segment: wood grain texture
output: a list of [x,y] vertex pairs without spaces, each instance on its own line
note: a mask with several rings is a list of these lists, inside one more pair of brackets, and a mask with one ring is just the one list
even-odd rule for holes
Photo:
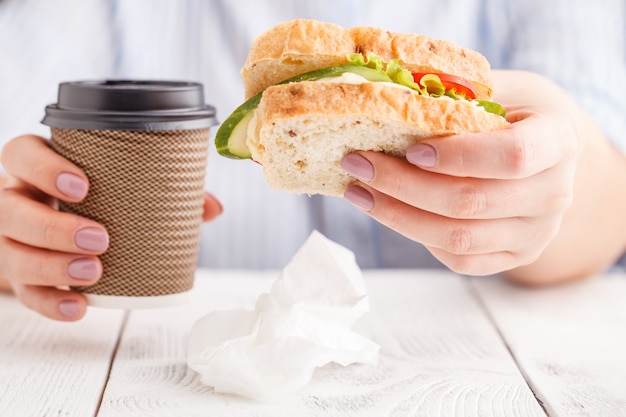
[[181,308],[132,312],[127,322],[98,416],[297,416],[301,417],[314,416],[545,416],[501,340],[499,335],[477,300],[468,283],[461,277],[445,272],[371,272],[366,274],[372,310],[357,325],[358,331],[370,337],[382,346],[380,363],[376,366],[355,365],[347,367],[332,365],[319,369],[311,383],[297,395],[282,402],[260,403],[233,396],[216,394],[201,383],[198,376],[186,367],[186,341],[193,322],[213,309],[252,308],[259,294],[268,290],[277,273],[229,272],[214,273],[197,278],[193,304]]
[[542,289],[528,289],[512,286],[498,279],[473,279],[472,282],[533,389],[550,416],[626,417],[626,280],[624,276],[610,275],[571,284]]
[[[234,396],[214,394],[186,364],[187,337],[194,322],[212,309],[252,308],[259,294],[268,290],[278,273],[200,271],[191,305],[184,307],[135,311],[128,314],[114,310],[90,309],[85,319],[77,323],[56,323],[27,310],[9,295],[0,295],[0,416],[256,416],[398,416],[499,416],[546,416],[527,384],[525,377],[551,417],[626,417],[626,276],[609,276],[547,289],[524,289],[495,278],[464,278],[442,271],[366,271],[371,310],[357,325],[357,329],[383,346],[378,366],[327,366],[318,370],[310,384],[297,395],[282,402],[260,403]],[[121,331],[122,335],[108,381],[109,366]]]
[[20,305],[15,298],[7,294],[0,294],[0,416],[14,417],[31,416],[43,417],[47,416],[82,417],[95,415],[109,371],[111,360],[124,318],[124,312],[92,309],[83,320],[77,323],[61,323],[44,318]]

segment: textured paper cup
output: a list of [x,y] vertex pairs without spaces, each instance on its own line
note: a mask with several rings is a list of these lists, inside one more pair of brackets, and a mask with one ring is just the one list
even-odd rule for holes
[[106,227],[110,238],[109,249],[100,257],[103,267],[103,275],[95,285],[73,288],[87,295],[90,305],[117,308],[144,308],[177,305],[185,302],[188,291],[192,288],[197,260],[210,127],[216,123],[214,108],[204,104],[202,84],[183,82],[106,80],[64,83],[59,86],[58,102],[47,107],[43,123],[51,127],[51,143],[54,150],[83,169],[89,179],[90,185],[88,196],[80,203],[60,202],[60,210],[92,219]]

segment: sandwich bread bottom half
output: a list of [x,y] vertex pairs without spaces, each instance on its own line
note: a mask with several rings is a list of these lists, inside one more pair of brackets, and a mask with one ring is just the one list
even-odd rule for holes
[[506,127],[508,123],[505,119],[469,102],[444,98],[432,98],[415,94],[407,89],[386,83],[372,83],[352,84],[313,82],[301,82],[292,84],[276,85],[266,89],[253,119],[248,128],[248,143],[254,160],[262,165],[269,187],[299,193],[341,196],[349,184],[356,180],[341,168],[340,163],[345,155],[356,150],[380,151],[393,156],[404,157],[409,146],[425,138],[493,130]]

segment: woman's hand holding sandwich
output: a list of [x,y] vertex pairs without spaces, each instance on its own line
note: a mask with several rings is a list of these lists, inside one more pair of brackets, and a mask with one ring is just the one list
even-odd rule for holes
[[[569,95],[547,79],[531,73],[507,71],[494,71],[496,100],[507,107],[507,118],[512,124],[505,130],[429,139],[408,148],[406,160],[371,152],[348,155],[342,162],[343,168],[361,180],[347,189],[345,197],[378,220],[414,240],[424,244],[441,261],[453,270],[463,273],[483,275],[506,271],[510,279],[533,284],[556,282],[587,276],[607,266],[622,253],[626,244],[626,199],[613,190],[626,190],[626,159],[608,143],[600,128],[572,99]],[[615,224],[622,227],[617,233]]]

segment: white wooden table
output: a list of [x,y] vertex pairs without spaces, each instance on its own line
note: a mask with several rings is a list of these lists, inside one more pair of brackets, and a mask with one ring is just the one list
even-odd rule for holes
[[565,286],[537,290],[515,287],[497,278],[468,278],[441,271],[365,271],[372,310],[357,325],[357,330],[382,345],[380,363],[376,366],[355,365],[344,368],[334,364],[320,369],[306,388],[288,401],[277,403],[259,403],[233,396],[213,394],[186,365],[186,340],[194,321],[213,309],[252,308],[259,294],[269,290],[277,272],[199,271],[192,302],[185,307],[127,312],[92,308],[80,323],[56,323],[27,310],[9,295],[0,295],[0,417],[80,416],[257,416],[429,416],[552,416],[626,416],[626,276],[608,275]]

